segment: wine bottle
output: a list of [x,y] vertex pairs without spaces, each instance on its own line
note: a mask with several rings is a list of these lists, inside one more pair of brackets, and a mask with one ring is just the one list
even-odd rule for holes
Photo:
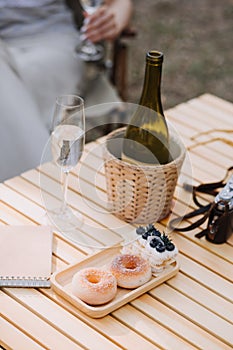
[[154,50],[147,52],[146,59],[146,64],[144,82],[143,88],[139,104],[128,125],[124,136],[122,154],[122,160],[135,164],[142,165],[166,164],[169,160],[169,136],[167,124],[164,115],[161,99],[161,79],[162,73],[163,53]]

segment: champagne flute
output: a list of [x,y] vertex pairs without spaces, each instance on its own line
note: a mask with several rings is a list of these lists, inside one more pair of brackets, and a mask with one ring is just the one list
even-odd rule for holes
[[[95,44],[90,41],[91,40],[85,39],[81,42],[81,44],[77,46],[75,51],[78,56],[83,60],[88,62],[92,61],[92,62],[100,60],[103,56],[104,55],[104,51],[103,47],[99,44]],[[80,0],[80,3],[85,12],[86,12],[90,15],[94,13],[100,6],[102,4],[103,0]]]
[[81,97],[73,95],[63,95],[56,98],[55,109],[53,119],[51,139],[51,148],[53,160],[58,167],[60,167],[63,177],[63,195],[61,207],[51,212],[54,223],[63,231],[78,227],[82,220],[81,213],[79,216],[73,214],[67,203],[68,176],[71,169],[73,169],[78,163],[81,157],[84,146],[85,138],[85,125],[84,102]]

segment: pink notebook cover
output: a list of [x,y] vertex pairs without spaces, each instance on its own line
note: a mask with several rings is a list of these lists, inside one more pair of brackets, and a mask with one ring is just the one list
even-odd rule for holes
[[0,286],[17,287],[50,287],[50,279],[52,264],[52,232],[50,226],[0,226]]

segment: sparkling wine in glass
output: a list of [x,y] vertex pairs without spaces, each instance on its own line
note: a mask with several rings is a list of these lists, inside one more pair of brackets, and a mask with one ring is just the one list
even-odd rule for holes
[[[104,54],[104,50],[102,45],[92,43],[90,40],[86,39],[80,42],[82,43],[76,47],[75,53],[83,60],[89,62],[97,61],[101,59],[102,58]],[[90,15],[94,13],[97,9],[103,2],[103,0],[80,0],[80,3],[85,12],[86,12]]]
[[77,165],[81,157],[85,141],[85,125],[84,102],[81,97],[73,95],[64,95],[57,97],[54,112],[51,139],[51,147],[53,160],[57,166],[61,169],[63,180],[63,195],[61,207],[54,210],[51,214],[55,224],[62,232],[79,226],[82,220],[81,213],[80,217],[71,210],[67,203],[68,174]]

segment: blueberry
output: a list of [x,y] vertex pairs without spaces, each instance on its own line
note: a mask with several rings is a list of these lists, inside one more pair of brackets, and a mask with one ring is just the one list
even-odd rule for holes
[[147,227],[147,232],[155,230],[154,229],[154,228],[153,224],[149,224]]
[[155,228],[154,228],[151,235],[159,237],[161,237],[161,233],[158,231],[160,230],[158,230]]
[[136,229],[136,233],[139,235],[143,235],[141,234],[145,233],[145,231],[144,227],[140,226]]
[[170,242],[166,245],[166,249],[169,251],[173,251],[175,249],[175,245],[171,242]]
[[160,253],[164,252],[166,249],[165,245],[161,243],[158,243],[156,247],[156,250]]
[[142,234],[142,238],[146,240],[147,240],[148,236],[149,236],[148,232],[145,232]]
[[152,239],[150,242],[150,246],[153,248],[154,248],[158,245],[158,241],[156,239]]

